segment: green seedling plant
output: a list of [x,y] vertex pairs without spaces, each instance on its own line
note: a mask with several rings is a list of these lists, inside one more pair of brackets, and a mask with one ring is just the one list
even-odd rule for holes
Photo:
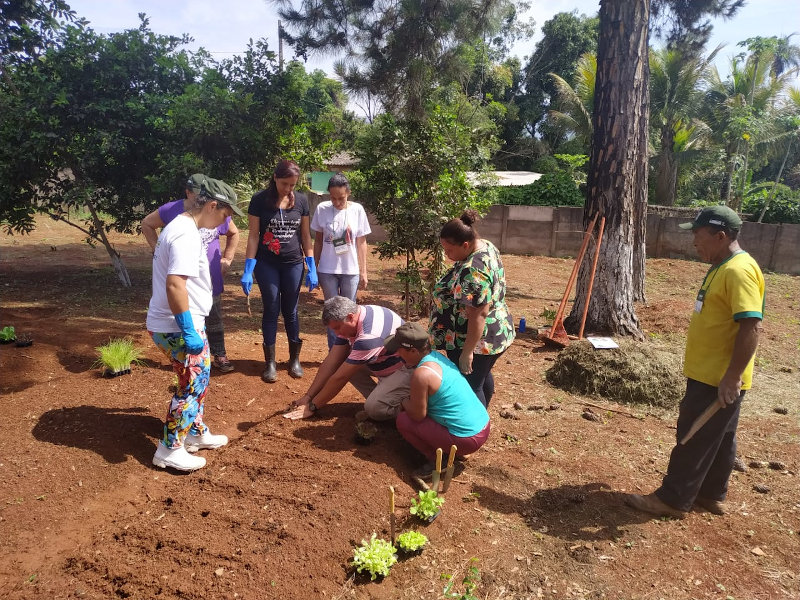
[[418,550],[425,546],[429,539],[423,534],[416,531],[407,531],[397,536],[396,542],[400,549],[406,552],[413,552]]
[[411,514],[425,520],[430,520],[438,513],[445,500],[443,497],[439,497],[435,490],[429,490],[425,491],[419,491],[418,498],[412,499],[412,503],[410,509]]
[[129,369],[132,364],[140,364],[141,351],[135,347],[132,340],[125,338],[123,339],[112,339],[106,344],[95,348],[99,355],[99,359],[95,362],[95,366],[101,365],[108,371],[114,373]]
[[12,326],[4,326],[0,331],[0,341],[6,342],[10,342],[16,340],[15,328]]
[[456,581],[453,575],[446,574],[442,574],[441,578],[448,581],[443,591],[445,598],[457,600],[480,600],[475,593],[480,577],[480,573],[476,564],[478,559],[474,557],[470,559],[469,566],[461,582],[463,586],[463,591],[453,590]]
[[353,551],[354,556],[352,563],[358,573],[366,571],[370,573],[371,580],[375,580],[379,576],[384,576],[388,575],[391,566],[397,562],[396,549],[391,543],[385,540],[377,538],[376,533],[373,533],[369,541],[363,539],[360,546]]

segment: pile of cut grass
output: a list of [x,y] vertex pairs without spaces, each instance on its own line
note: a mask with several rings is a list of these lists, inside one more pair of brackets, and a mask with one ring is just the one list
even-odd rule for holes
[[630,340],[616,340],[621,348],[609,350],[595,350],[587,341],[573,342],[559,354],[551,368],[546,371],[546,378],[549,383],[568,392],[586,395],[594,395],[620,403],[642,404],[664,408],[675,408],[679,403],[685,390],[685,379],[682,373],[682,356],[658,346],[652,342],[638,342]]

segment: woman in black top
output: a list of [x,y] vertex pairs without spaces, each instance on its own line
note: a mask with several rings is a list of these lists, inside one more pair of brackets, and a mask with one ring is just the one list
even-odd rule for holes
[[275,353],[278,315],[282,313],[289,344],[289,374],[297,379],[304,374],[299,359],[302,342],[299,337],[298,301],[305,263],[308,268],[306,282],[311,292],[318,284],[310,231],[309,203],[305,194],[293,192],[301,174],[298,165],[292,161],[282,159],[276,167],[268,187],[253,196],[248,209],[248,238],[244,273],[241,280],[244,293],[249,296],[254,274],[261,292],[263,305],[262,328],[264,354],[266,366],[261,378],[272,384],[277,379]]

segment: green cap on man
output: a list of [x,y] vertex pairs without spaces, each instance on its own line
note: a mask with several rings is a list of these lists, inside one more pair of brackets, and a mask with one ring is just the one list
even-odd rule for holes
[[724,205],[716,205],[704,208],[700,211],[692,222],[679,224],[680,229],[689,229],[693,230],[704,226],[721,227],[726,227],[732,230],[739,231],[742,225],[742,220],[736,212],[729,207]]

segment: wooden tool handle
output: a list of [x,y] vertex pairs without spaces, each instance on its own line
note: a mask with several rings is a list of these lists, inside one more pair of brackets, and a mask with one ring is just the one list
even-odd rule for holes
[[390,509],[390,513],[393,514],[395,513],[395,491],[392,485],[389,488],[389,493],[390,503],[389,505]]
[[435,465],[436,471],[441,471],[443,453],[442,448],[437,448],[436,455],[436,461]]
[[457,450],[457,446],[455,445],[451,445],[448,458],[447,467],[448,468],[452,467],[454,463],[456,455]]
[[685,445],[710,419],[721,407],[719,403],[715,400],[712,404],[708,406],[702,414],[696,419],[687,433],[680,441],[680,445]]

